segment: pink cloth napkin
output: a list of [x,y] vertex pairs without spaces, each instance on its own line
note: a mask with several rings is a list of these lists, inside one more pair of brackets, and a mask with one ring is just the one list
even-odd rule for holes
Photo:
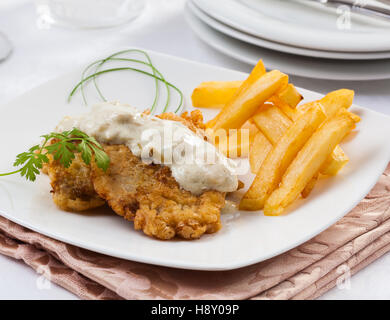
[[347,215],[338,222],[311,240],[283,254],[263,262],[237,270],[218,272],[190,271],[156,266],[123,260],[88,251],[47,237],[16,224],[0,216],[0,253],[23,261],[49,279],[84,299],[314,299],[366,266],[390,250],[390,164],[374,188],[364,200]]

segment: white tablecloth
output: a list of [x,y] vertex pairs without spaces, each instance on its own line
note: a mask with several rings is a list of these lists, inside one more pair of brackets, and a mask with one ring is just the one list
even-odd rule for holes
[[[149,4],[142,16],[132,23],[121,27],[97,30],[73,30],[50,27],[38,20],[35,14],[34,5],[31,0],[0,0],[0,30],[8,35],[15,47],[12,56],[6,61],[0,64],[0,104],[5,103],[34,87],[67,71],[76,65],[89,63],[101,50],[126,46],[136,46],[242,71],[250,71],[249,66],[226,57],[215,51],[196,38],[186,23],[183,13],[184,0],[148,0]],[[59,287],[46,281],[22,263],[0,255],[0,299],[77,299],[74,295]],[[387,254],[353,277],[350,282],[350,286],[343,289],[334,289],[324,295],[321,299],[390,299],[390,254]],[[385,81],[347,82],[342,81],[316,80],[291,76],[292,82],[298,86],[324,93],[339,88],[350,88],[356,91],[356,103],[390,115],[390,80]]]

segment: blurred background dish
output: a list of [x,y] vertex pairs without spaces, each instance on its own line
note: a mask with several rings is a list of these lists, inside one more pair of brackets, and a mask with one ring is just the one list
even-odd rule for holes
[[37,12],[41,19],[47,23],[70,27],[87,28],[99,28],[116,26],[130,21],[138,17],[144,8],[145,4],[145,0],[63,0],[35,0]]
[[188,2],[185,10],[187,21],[192,29],[198,36],[203,41],[215,49],[233,58],[251,65],[255,65],[259,59],[263,59],[267,68],[272,69],[279,69],[289,74],[312,78],[322,79],[343,80],[363,80],[390,79],[390,59],[374,60],[350,60],[352,61],[329,59],[321,59],[294,55],[267,49],[250,44],[233,38],[213,29],[198,18],[189,8]]
[[363,1],[349,0],[295,0],[300,1],[304,3],[309,3],[318,2],[326,6],[336,8],[341,5],[345,5],[353,11],[361,14],[370,16],[374,17],[378,17],[387,19],[390,18],[390,4],[389,0],[367,0]]
[[199,19],[214,29],[236,39],[261,47],[287,53],[312,57],[336,59],[355,60],[369,60],[390,58],[390,51],[376,52],[342,52],[318,50],[311,49],[286,45],[282,43],[275,42],[260,38],[247,33],[242,32],[216,20],[200,9],[194,4],[193,0],[188,0],[188,9],[192,11]]
[[215,19],[233,28],[260,38],[292,46],[318,50],[342,52],[375,52],[390,51],[390,20],[381,19],[355,13],[347,5],[341,5],[335,8],[326,7],[322,3],[297,0],[293,1],[273,0],[192,0],[195,5]]
[[12,51],[12,47],[11,43],[8,39],[4,34],[0,32],[0,62],[4,60],[9,56]]

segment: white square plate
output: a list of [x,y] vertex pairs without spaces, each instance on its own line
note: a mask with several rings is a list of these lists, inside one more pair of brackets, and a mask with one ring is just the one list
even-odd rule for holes
[[[350,162],[337,177],[321,180],[311,195],[305,200],[299,200],[287,214],[277,217],[266,217],[260,212],[243,212],[223,214],[223,227],[217,234],[207,235],[196,241],[160,241],[147,237],[141,232],[134,230],[132,225],[106,208],[96,210],[86,213],[70,213],[59,210],[52,202],[48,177],[41,175],[34,184],[18,176],[0,177],[0,214],[16,223],[56,239],[90,250],[125,259],[171,267],[201,270],[228,270],[256,263],[282,253],[310,239],[337,221],[352,209],[371,189],[390,160],[390,121],[388,117],[361,107],[353,106],[352,110],[361,116],[362,120],[353,139],[347,138],[342,146],[350,158]],[[51,131],[63,116],[83,113],[88,109],[83,104],[80,94],[76,95],[70,104],[66,103],[67,94],[80,79],[82,67],[72,72],[49,82],[27,93],[1,108],[0,129],[0,144],[1,148],[0,172],[11,171],[15,156],[40,141],[39,136]],[[165,76],[167,80],[181,88],[185,95],[187,104],[193,88],[201,82],[209,80],[230,80],[245,79],[246,74],[150,52],[153,62]],[[154,80],[133,72],[120,72],[106,75],[98,82],[108,98],[131,104],[142,110],[150,106],[154,95]],[[319,99],[320,95],[300,88],[305,100]],[[93,88],[90,84],[86,89],[90,104],[98,100]],[[216,110],[205,110],[204,115],[207,120],[215,114]],[[253,175],[239,177],[249,186]]]

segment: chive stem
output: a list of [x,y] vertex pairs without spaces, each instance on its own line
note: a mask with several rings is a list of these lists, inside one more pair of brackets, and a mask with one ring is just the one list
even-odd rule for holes
[[[160,95],[159,90],[159,82],[163,82],[166,88],[166,101],[162,112],[166,112],[170,104],[171,97],[170,88],[172,88],[179,94],[180,98],[179,104],[174,112],[177,113],[180,109],[182,107],[184,98],[182,92],[175,86],[167,81],[159,70],[154,66],[150,57],[147,52],[137,49],[129,49],[117,52],[105,58],[93,62],[86,67],[82,73],[81,80],[72,90],[68,97],[68,102],[69,102],[79,87],[85,105],[87,105],[87,101],[84,89],[86,83],[92,80],[95,88],[99,96],[103,101],[107,101],[97,83],[97,76],[109,72],[125,70],[131,70],[153,77],[155,81],[155,93],[152,105],[150,109],[152,114],[156,109]],[[129,67],[120,67],[101,70],[101,69],[107,61],[125,62],[129,62],[143,65],[151,69],[151,73],[137,68]],[[146,61],[121,57],[118,56],[129,53],[140,53],[145,57]],[[87,75],[93,66],[95,68],[92,74]]]
[[86,77],[78,83],[76,85],[72,90],[68,97],[68,102],[69,102],[79,87],[83,85],[85,83],[97,76],[106,73],[116,71],[120,71],[129,70],[144,74],[152,77],[162,82],[164,82],[170,87],[177,91],[180,97],[180,100],[179,105],[175,111],[176,114],[180,109],[183,103],[184,98],[183,94],[180,89],[179,89],[174,85],[167,81],[146,71],[140,69],[129,67],[117,67],[119,68],[104,69],[106,70],[99,71],[90,75]]

